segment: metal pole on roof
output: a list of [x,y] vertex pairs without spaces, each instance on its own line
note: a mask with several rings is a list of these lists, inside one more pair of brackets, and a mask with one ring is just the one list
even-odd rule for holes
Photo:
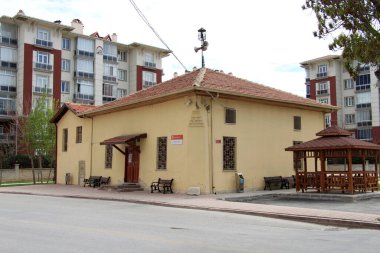
[[206,40],[206,30],[204,28],[200,28],[198,31],[198,38],[201,42],[201,46],[200,47],[196,47],[194,48],[195,52],[199,52],[197,51],[201,50],[202,64],[202,68],[206,67],[205,66],[205,63],[204,56],[203,52],[207,50],[208,46],[208,42]]

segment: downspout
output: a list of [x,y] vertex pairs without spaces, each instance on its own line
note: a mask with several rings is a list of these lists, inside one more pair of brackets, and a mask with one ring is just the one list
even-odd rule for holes
[[91,117],[91,133],[90,148],[90,165],[89,163],[90,169],[90,175],[88,176],[92,176],[92,168],[93,152],[93,117]]
[[211,97],[210,102],[210,104],[208,110],[207,110],[210,115],[209,122],[209,163],[210,183],[211,189],[210,193],[215,194],[216,194],[214,190],[215,189],[214,182],[214,177],[213,158],[213,111],[212,106],[213,108],[212,102],[213,102]]

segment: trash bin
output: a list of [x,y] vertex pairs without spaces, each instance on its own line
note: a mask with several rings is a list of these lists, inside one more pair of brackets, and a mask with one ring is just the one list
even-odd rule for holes
[[243,173],[236,173],[236,189],[238,193],[240,193],[244,192],[244,178],[242,174]]
[[66,173],[65,176],[65,181],[66,185],[70,185],[71,183],[71,177],[70,173]]

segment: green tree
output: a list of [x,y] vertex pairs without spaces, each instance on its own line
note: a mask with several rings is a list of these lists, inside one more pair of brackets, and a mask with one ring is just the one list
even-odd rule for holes
[[333,39],[332,43],[329,45],[329,49],[335,51],[343,49],[342,55],[344,60],[344,66],[353,77],[356,78],[360,69],[360,65],[355,63],[356,61],[364,64],[368,64],[377,68],[376,75],[380,79],[380,35],[379,31],[380,27],[380,0],[306,0],[305,4],[301,7],[305,10],[310,8],[316,15],[318,23],[318,28],[313,35],[319,38],[325,38],[329,35],[332,35]]
[[[33,174],[33,182],[35,183],[34,157],[37,156],[39,163],[39,168],[42,169],[42,158],[45,157],[49,158],[52,162],[55,158],[55,147],[56,129],[54,124],[50,123],[50,119],[53,117],[55,110],[55,104],[50,102],[46,95],[44,95],[37,99],[36,103],[33,109],[28,116],[24,118],[22,125],[23,141],[26,147],[31,162]],[[53,167],[51,161],[51,169]]]

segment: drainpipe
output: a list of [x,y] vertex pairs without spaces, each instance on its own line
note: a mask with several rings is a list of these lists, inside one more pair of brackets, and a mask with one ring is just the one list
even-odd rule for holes
[[93,152],[93,117],[91,117],[91,132],[90,147],[90,165],[89,163],[90,169],[90,175],[88,176],[92,176],[92,168]]
[[212,103],[213,101],[211,97],[209,107],[207,111],[209,115],[209,144],[208,142],[209,148],[209,163],[210,183],[211,189],[210,193],[214,194],[214,177],[213,158],[213,116]]

